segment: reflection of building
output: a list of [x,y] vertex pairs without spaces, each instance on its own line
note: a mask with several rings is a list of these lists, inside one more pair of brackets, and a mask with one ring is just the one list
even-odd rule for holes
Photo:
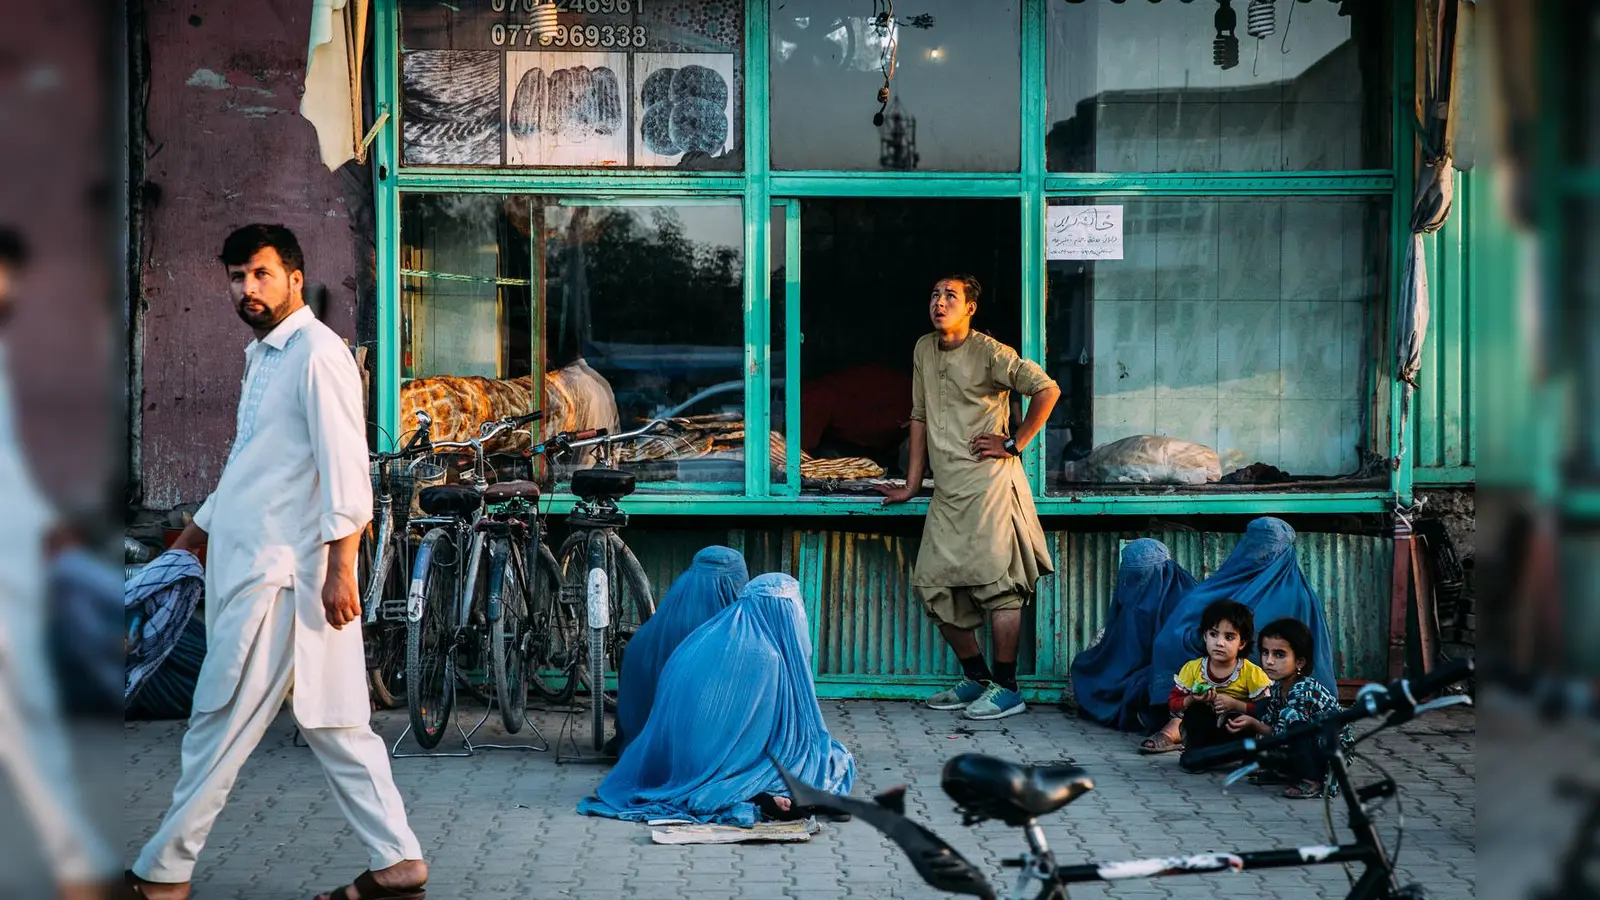
[[897,95],[886,111],[883,124],[879,126],[881,149],[880,164],[883,168],[893,170],[910,170],[916,168],[920,158],[916,148],[916,119],[905,114],[900,100]]

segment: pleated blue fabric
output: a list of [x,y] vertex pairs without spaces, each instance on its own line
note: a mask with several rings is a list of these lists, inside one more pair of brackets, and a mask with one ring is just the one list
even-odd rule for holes
[[[1205,607],[1219,599],[1232,599],[1251,609],[1257,630],[1275,619],[1294,618],[1307,625],[1316,643],[1312,676],[1333,692],[1337,691],[1330,632],[1321,603],[1300,569],[1294,547],[1296,532],[1286,522],[1270,516],[1252,520],[1243,538],[1217,572],[1185,596],[1158,631],[1153,650],[1149,694],[1151,704],[1164,704],[1173,686],[1173,676],[1183,664],[1204,655],[1204,644],[1198,626]],[[1259,664],[1259,642],[1253,642],[1250,658]]]
[[1133,541],[1123,549],[1108,622],[1100,642],[1075,656],[1071,668],[1072,685],[1082,717],[1129,732],[1147,727],[1141,716],[1149,710],[1148,687],[1151,677],[1152,646],[1157,632],[1183,597],[1197,585],[1196,580],[1173,559],[1169,550],[1161,541],[1146,538]]
[[688,635],[734,601],[749,579],[746,562],[741,553],[725,546],[713,545],[697,553],[690,567],[673,582],[654,613],[628,642],[619,683],[617,714],[618,729],[623,750],[643,730],[653,705],[659,676],[668,659]]
[[673,653],[659,677],[653,709],[647,723],[591,797],[579,802],[579,813],[635,821],[670,819],[751,827],[760,815],[750,799],[761,793],[787,795],[774,760],[806,782],[833,793],[848,794],[855,781],[855,759],[826,729],[810,673],[811,641],[798,582],[786,574],[766,574],[749,581],[736,601],[692,633]]

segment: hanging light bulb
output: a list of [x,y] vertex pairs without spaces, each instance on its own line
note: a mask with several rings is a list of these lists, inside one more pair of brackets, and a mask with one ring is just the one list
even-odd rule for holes
[[534,6],[530,16],[530,25],[536,35],[542,37],[555,35],[558,25],[557,13],[558,5],[554,2],[541,2]]
[[1240,61],[1239,41],[1236,35],[1237,16],[1230,4],[1230,0],[1219,0],[1219,7],[1214,17],[1214,24],[1217,34],[1213,42],[1213,63],[1224,71],[1238,66]]
[[1247,9],[1247,33],[1254,38],[1263,39],[1275,33],[1275,7],[1274,0],[1251,0]]

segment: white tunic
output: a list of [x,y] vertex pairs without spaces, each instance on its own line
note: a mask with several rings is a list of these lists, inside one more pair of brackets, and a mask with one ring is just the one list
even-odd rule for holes
[[197,685],[193,708],[199,712],[217,711],[233,700],[246,659],[274,602],[285,591],[295,605],[293,712],[303,729],[365,725],[370,719],[361,630],[354,623],[338,631],[326,622],[321,596],[327,568],[328,543],[362,530],[371,519],[372,503],[359,371],[345,343],[305,307],[287,317],[266,337],[248,344],[235,441],[217,487],[195,515],[196,524],[208,533],[206,585],[208,676]]

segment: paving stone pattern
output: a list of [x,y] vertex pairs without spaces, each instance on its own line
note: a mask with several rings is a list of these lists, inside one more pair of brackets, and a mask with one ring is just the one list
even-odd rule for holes
[[[890,841],[863,823],[829,824],[809,843],[783,845],[665,846],[650,843],[647,827],[579,816],[573,809],[605,773],[594,763],[557,763],[552,754],[489,750],[467,759],[399,759],[393,768],[432,868],[430,900],[538,898],[609,900],[616,898],[880,898],[936,898]],[[1269,788],[1242,784],[1224,795],[1220,775],[1187,776],[1177,768],[1175,755],[1141,757],[1136,739],[1078,721],[1047,705],[999,722],[975,723],[909,703],[830,700],[823,707],[832,731],[857,754],[859,797],[901,783],[909,784],[908,813],[951,842],[966,857],[989,865],[989,878],[1004,894],[1014,877],[998,861],[1021,850],[1021,833],[992,822],[966,830],[937,784],[942,763],[959,752],[978,751],[1033,764],[1071,759],[1092,773],[1096,789],[1042,824],[1063,863],[1214,850],[1248,850],[1326,842],[1322,803],[1284,800]],[[309,750],[294,744],[292,718],[285,712],[244,770],[201,858],[195,900],[304,898],[350,879],[366,865]],[[1424,882],[1435,900],[1472,897],[1475,885],[1474,715],[1448,710],[1387,733],[1361,748],[1400,782],[1406,827],[1399,862],[1404,879]],[[1342,868],[1325,866],[1228,875],[1189,876],[1074,887],[1076,898],[1344,897],[1348,885]],[[127,855],[130,859],[157,822],[176,779],[182,723],[131,723],[125,726]],[[406,725],[404,713],[379,713],[374,726],[392,743]],[[564,718],[558,711],[533,714],[547,735],[556,735]],[[1392,802],[1378,820],[1386,838],[1392,838],[1397,820]],[[479,739],[515,741],[487,724]]]

